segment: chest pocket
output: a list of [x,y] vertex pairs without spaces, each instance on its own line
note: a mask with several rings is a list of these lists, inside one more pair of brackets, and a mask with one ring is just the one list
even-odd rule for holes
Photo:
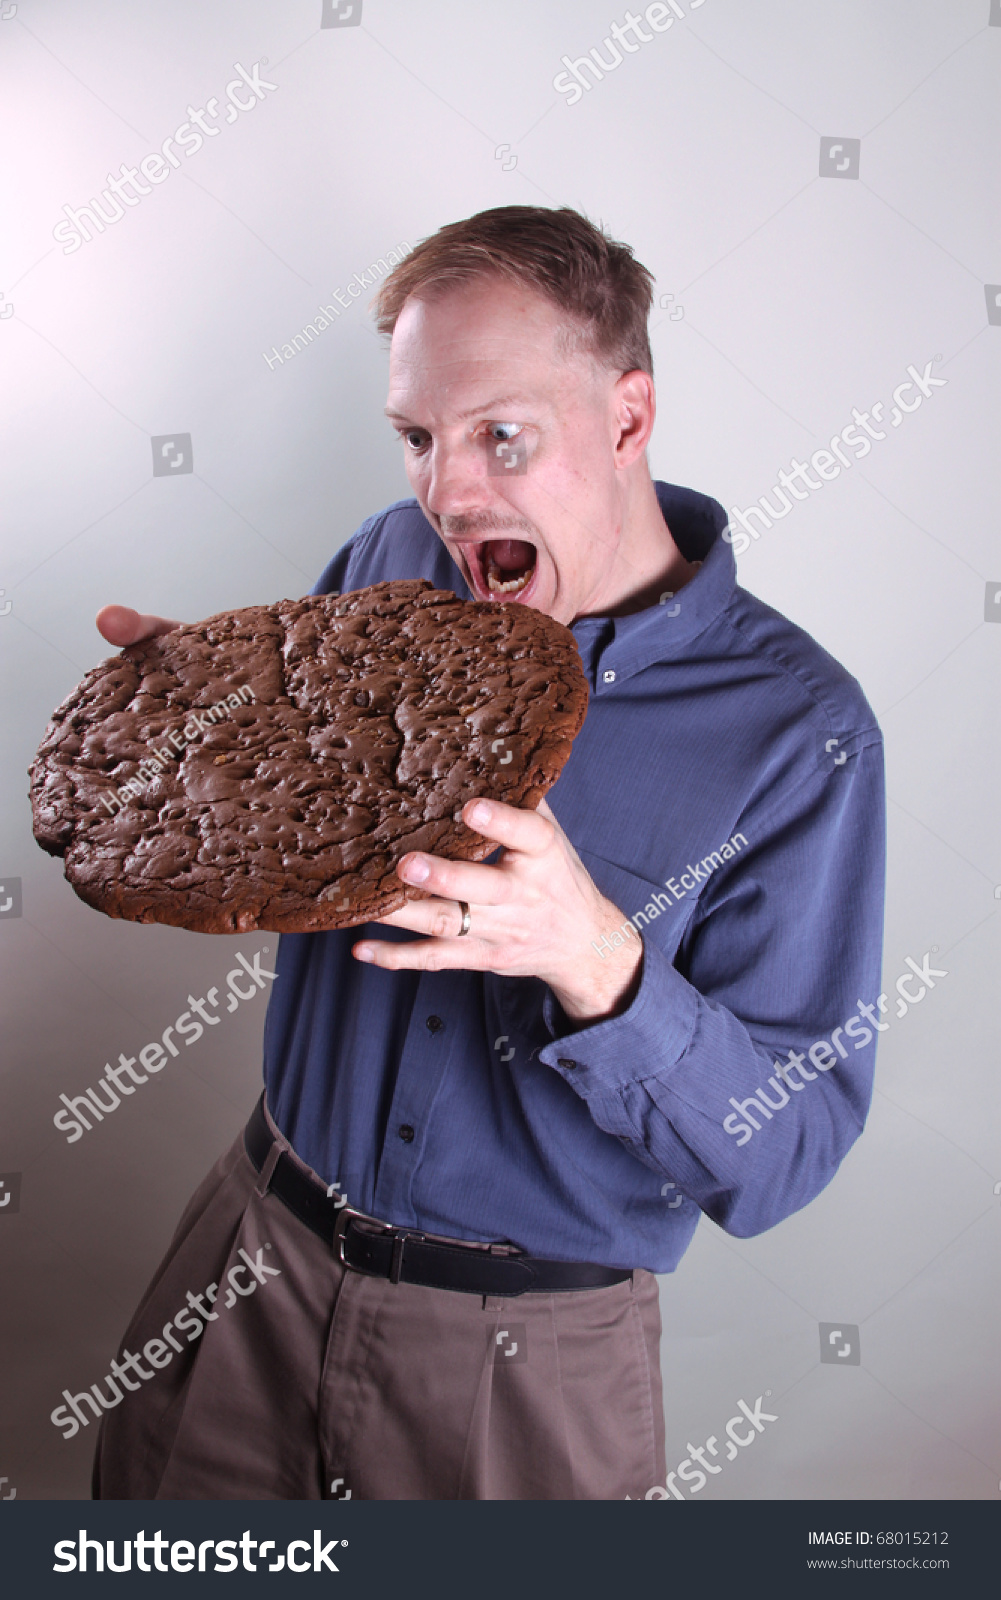
[[678,901],[662,881],[655,882],[590,851],[578,847],[578,854],[600,891],[623,911],[623,919],[637,918],[633,926],[644,938],[652,941],[673,960],[675,954],[696,903],[697,895],[689,893]]

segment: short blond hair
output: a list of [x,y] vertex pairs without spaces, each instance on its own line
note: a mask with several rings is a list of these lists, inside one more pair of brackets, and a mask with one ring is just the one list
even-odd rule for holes
[[494,275],[528,286],[546,297],[565,314],[569,325],[564,343],[569,350],[589,352],[601,364],[621,373],[638,369],[652,374],[653,365],[647,328],[653,293],[654,276],[636,259],[630,246],[615,241],[575,210],[512,205],[488,210],[441,228],[411,251],[383,282],[374,301],[377,327],[390,336],[408,297],[429,298],[447,291],[449,287]]

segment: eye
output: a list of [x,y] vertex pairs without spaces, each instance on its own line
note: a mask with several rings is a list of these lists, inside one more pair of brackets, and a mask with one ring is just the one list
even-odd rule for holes
[[522,430],[522,425],[508,422],[488,424],[488,431],[490,436],[498,440],[510,440],[516,437]]
[[427,434],[417,429],[409,429],[403,431],[401,435],[409,449],[416,453],[426,447],[428,440]]

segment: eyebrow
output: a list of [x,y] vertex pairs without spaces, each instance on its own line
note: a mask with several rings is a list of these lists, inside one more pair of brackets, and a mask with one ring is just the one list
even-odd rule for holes
[[[485,405],[477,406],[459,414],[456,420],[463,421],[479,415],[496,415],[505,408],[512,406],[524,406],[531,403],[523,395],[502,395],[493,399]],[[387,406],[384,413],[390,420],[407,421],[411,420],[404,414],[398,412]]]

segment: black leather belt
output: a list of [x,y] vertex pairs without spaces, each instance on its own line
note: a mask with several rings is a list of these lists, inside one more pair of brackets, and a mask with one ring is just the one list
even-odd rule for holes
[[[331,1201],[321,1183],[300,1171],[283,1149],[274,1165],[267,1187],[288,1209],[333,1249],[341,1262],[354,1271],[401,1282],[482,1295],[513,1297],[527,1292],[558,1293],[610,1286],[630,1279],[632,1271],[593,1264],[549,1261],[527,1256],[511,1245],[493,1244],[486,1248],[471,1244],[438,1242],[415,1230],[393,1226]],[[248,1156],[258,1172],[262,1170],[276,1142],[265,1117],[262,1097],[245,1128],[244,1141]]]

